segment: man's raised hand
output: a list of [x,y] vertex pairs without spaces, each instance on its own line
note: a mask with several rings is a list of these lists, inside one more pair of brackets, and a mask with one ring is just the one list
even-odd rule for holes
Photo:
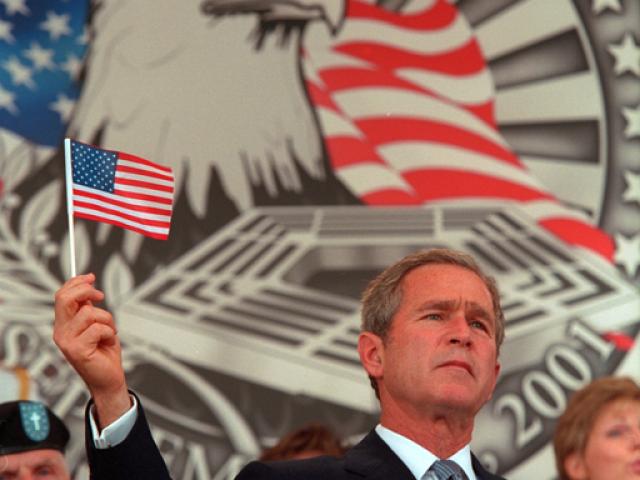
[[118,418],[130,408],[130,401],[121,359],[121,347],[112,315],[106,310],[94,306],[94,302],[101,302],[104,298],[104,293],[94,287],[95,278],[94,274],[78,275],[69,280],[55,293],[55,317],[53,339],[63,354],[87,385],[95,403],[99,426],[103,428]]

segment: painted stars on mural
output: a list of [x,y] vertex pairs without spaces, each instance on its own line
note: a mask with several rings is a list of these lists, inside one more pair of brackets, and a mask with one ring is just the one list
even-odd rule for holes
[[640,47],[636,42],[633,35],[627,31],[619,44],[613,44],[609,46],[609,51],[615,58],[615,65],[614,70],[617,75],[621,75],[630,72],[640,77]]
[[[640,92],[640,43],[636,33],[624,29],[616,41],[610,41],[606,48],[611,60],[609,67],[614,75],[622,81],[636,85]],[[640,272],[640,231],[634,231],[638,225],[629,224],[621,226],[614,235],[616,248],[614,260],[623,273],[632,279]],[[633,154],[626,164],[621,165],[621,173],[624,183],[624,189],[622,193],[622,202],[626,207],[631,209],[631,215],[624,218],[640,218],[640,176],[638,158]],[[621,100],[619,111],[624,123],[623,137],[628,147],[632,141],[637,143],[640,136],[640,105],[625,104],[629,99]],[[625,13],[625,7],[630,8],[621,0],[592,0],[592,11],[596,16],[613,15],[622,20]]]
[[[629,277],[634,277],[637,272],[640,265],[640,231],[636,234],[628,237],[618,233],[615,238],[617,248],[614,259],[616,263],[622,266]],[[631,171],[625,171],[624,176],[626,183],[626,188],[623,194],[623,200],[626,202],[634,202],[636,206],[640,206],[640,173],[635,173]]]
[[622,115],[624,116],[626,123],[626,127],[624,133],[626,138],[629,139],[637,137],[640,137],[640,105],[635,108],[622,107]]
[[622,266],[629,277],[634,277],[640,265],[640,233],[639,233],[628,238],[621,234],[615,234],[616,248],[614,259],[617,264]]
[[629,202],[637,202],[640,206],[640,174],[634,173],[630,171],[626,171],[624,175],[626,181],[627,187],[623,195],[624,201]]
[[[60,140],[78,94],[78,79],[87,43],[85,25],[89,2],[79,1],[50,0],[45,8],[35,0],[0,0],[0,127],[5,128],[39,145],[56,146]],[[40,123],[32,121],[33,117],[43,119]],[[50,128],[39,128],[45,122]]]

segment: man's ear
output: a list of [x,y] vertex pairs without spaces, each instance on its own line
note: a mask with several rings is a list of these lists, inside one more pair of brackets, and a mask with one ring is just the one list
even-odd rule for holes
[[491,399],[496,386],[498,377],[501,369],[501,367],[500,363],[496,361],[495,368],[494,366],[494,371],[493,386],[486,400],[487,402]]
[[567,456],[564,461],[564,466],[565,470],[569,477],[575,480],[586,480],[588,477],[588,470],[585,464],[583,456],[579,452],[574,452]]
[[358,350],[361,362],[369,376],[377,379],[382,377],[384,368],[384,345],[381,338],[373,333],[365,331],[360,333],[358,341]]

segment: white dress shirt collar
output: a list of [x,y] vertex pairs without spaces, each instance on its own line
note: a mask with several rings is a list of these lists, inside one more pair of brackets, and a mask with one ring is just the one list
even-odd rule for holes
[[[375,431],[408,468],[417,480],[421,480],[423,476],[435,461],[439,458],[423,447],[404,436],[386,428],[379,424],[375,427]],[[470,480],[478,480],[472,467],[470,446],[467,445],[447,459],[455,461],[463,469]]]

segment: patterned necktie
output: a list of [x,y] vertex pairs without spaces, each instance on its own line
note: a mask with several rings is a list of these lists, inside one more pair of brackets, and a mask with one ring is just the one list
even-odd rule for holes
[[437,460],[430,468],[424,476],[422,480],[468,480],[467,476],[463,470],[456,462],[449,460]]

